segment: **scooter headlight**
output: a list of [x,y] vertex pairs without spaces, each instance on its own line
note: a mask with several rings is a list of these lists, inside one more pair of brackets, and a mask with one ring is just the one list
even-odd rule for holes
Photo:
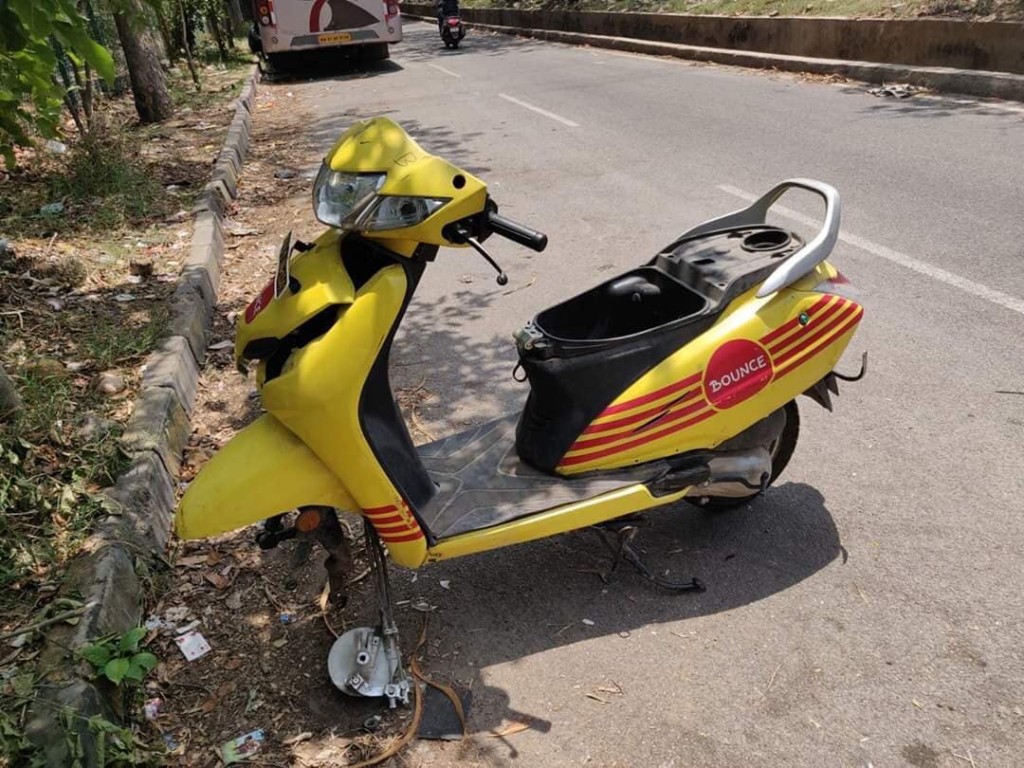
[[315,181],[313,189],[313,201],[316,218],[321,222],[329,226],[346,229],[352,229],[356,221],[374,201],[377,192],[386,180],[386,174],[358,174],[333,171],[326,163],[321,169]]
[[399,196],[379,196],[364,218],[360,216],[359,229],[369,231],[378,231],[399,229],[415,225],[423,221],[445,204],[447,200],[434,198]]

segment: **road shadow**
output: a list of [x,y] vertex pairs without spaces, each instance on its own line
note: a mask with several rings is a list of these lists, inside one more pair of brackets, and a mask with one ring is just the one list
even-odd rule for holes
[[[787,483],[772,489],[763,497],[732,511],[712,513],[681,504],[649,512],[635,544],[652,571],[680,580],[695,574],[708,586],[705,593],[670,594],[652,586],[627,566],[620,565],[607,586],[596,573],[609,565],[607,551],[595,533],[588,530],[422,568],[415,576],[405,569],[392,568],[396,601],[424,601],[437,607],[430,619],[428,649],[423,666],[453,679],[472,680],[473,703],[469,732],[484,735],[511,721],[528,724],[531,729],[546,733],[552,727],[546,712],[524,712],[512,708],[510,692],[485,682],[484,670],[557,648],[604,637],[622,643],[622,653],[629,653],[629,638],[640,629],[646,632],[666,623],[685,633],[685,620],[732,610],[770,597],[807,579],[844,554],[835,523],[820,492],[804,483]],[[473,741],[472,750],[486,752],[488,765],[505,765],[517,755],[511,742],[490,738]],[[399,623],[409,650],[420,630],[420,615],[399,609]],[[370,605],[359,610],[371,620]]]
[[390,59],[381,61],[367,62],[353,58],[337,56],[328,50],[288,54],[290,58],[278,61],[271,65],[261,61],[260,66],[264,82],[274,84],[301,83],[315,81],[332,81],[341,82],[380,76],[402,71],[401,65]]
[[330,114],[323,114],[306,126],[304,135],[306,140],[326,151],[337,141],[341,134],[355,122],[376,117],[390,117],[400,123],[401,127],[425,150],[446,160],[475,175],[485,174],[491,171],[490,167],[482,163],[482,157],[470,148],[474,142],[485,135],[480,131],[456,131],[449,124],[423,121],[406,117],[398,118],[396,110],[371,110],[354,106],[343,111]]
[[[882,96],[876,97],[875,102],[863,108],[861,112],[868,115],[895,118],[943,118],[967,115],[1004,118],[1016,122],[1024,121],[1024,115],[1010,110],[1001,102],[963,98],[959,99],[948,97],[920,93],[904,99]],[[870,88],[850,86],[841,88],[842,92],[852,95],[864,95]]]

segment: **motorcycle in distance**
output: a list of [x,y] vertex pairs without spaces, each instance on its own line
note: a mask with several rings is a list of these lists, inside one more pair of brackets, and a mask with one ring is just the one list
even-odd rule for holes
[[446,48],[451,49],[457,49],[461,41],[465,36],[465,29],[461,19],[458,3],[454,0],[441,0],[438,5],[438,19],[441,38]]
[[[265,519],[256,541],[264,549],[298,536],[324,545],[332,599],[342,605],[351,558],[337,510],[362,516],[367,551],[379,598],[380,625],[349,630],[334,643],[327,667],[334,684],[346,693],[407,702],[410,685],[400,655],[385,556],[407,569],[585,528],[595,528],[612,550],[612,566],[623,560],[661,588],[702,589],[698,581],[670,582],[651,573],[631,544],[638,512],[684,500],[711,509],[737,505],[765,492],[784,470],[800,433],[796,398],[803,393],[830,410],[838,379],[858,380],[865,372],[845,377],[833,371],[864,315],[846,278],[827,261],[839,234],[841,200],[832,186],[807,179],[785,180],[748,207],[692,227],[642,265],[542,311],[513,336],[529,391],[523,411],[425,445],[414,446],[391,391],[388,369],[392,341],[424,271],[444,248],[472,248],[497,271],[499,286],[508,278],[482,245],[492,234],[541,252],[548,237],[501,215],[483,180],[423,150],[396,122],[378,117],[352,125],[327,155],[312,189],[316,217],[329,228],[312,243],[284,241],[274,276],[238,320],[234,352],[241,371],[254,364],[265,413],[223,446],[190,484],[175,516],[181,538],[212,537]],[[810,240],[765,222],[770,207],[791,188],[812,192],[825,202],[823,225]]]

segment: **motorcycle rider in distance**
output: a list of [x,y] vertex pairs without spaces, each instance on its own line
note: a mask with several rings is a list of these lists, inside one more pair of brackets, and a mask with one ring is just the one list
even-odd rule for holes
[[443,32],[445,20],[450,17],[460,17],[460,10],[458,0],[437,0],[437,14],[438,18],[439,32]]

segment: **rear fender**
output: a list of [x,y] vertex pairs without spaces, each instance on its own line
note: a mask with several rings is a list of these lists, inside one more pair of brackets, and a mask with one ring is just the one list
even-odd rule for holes
[[208,461],[183,496],[176,515],[177,534],[184,539],[206,538],[234,530],[301,506],[316,505],[352,510],[359,509],[337,478],[304,443],[272,416],[264,415],[239,433]]

